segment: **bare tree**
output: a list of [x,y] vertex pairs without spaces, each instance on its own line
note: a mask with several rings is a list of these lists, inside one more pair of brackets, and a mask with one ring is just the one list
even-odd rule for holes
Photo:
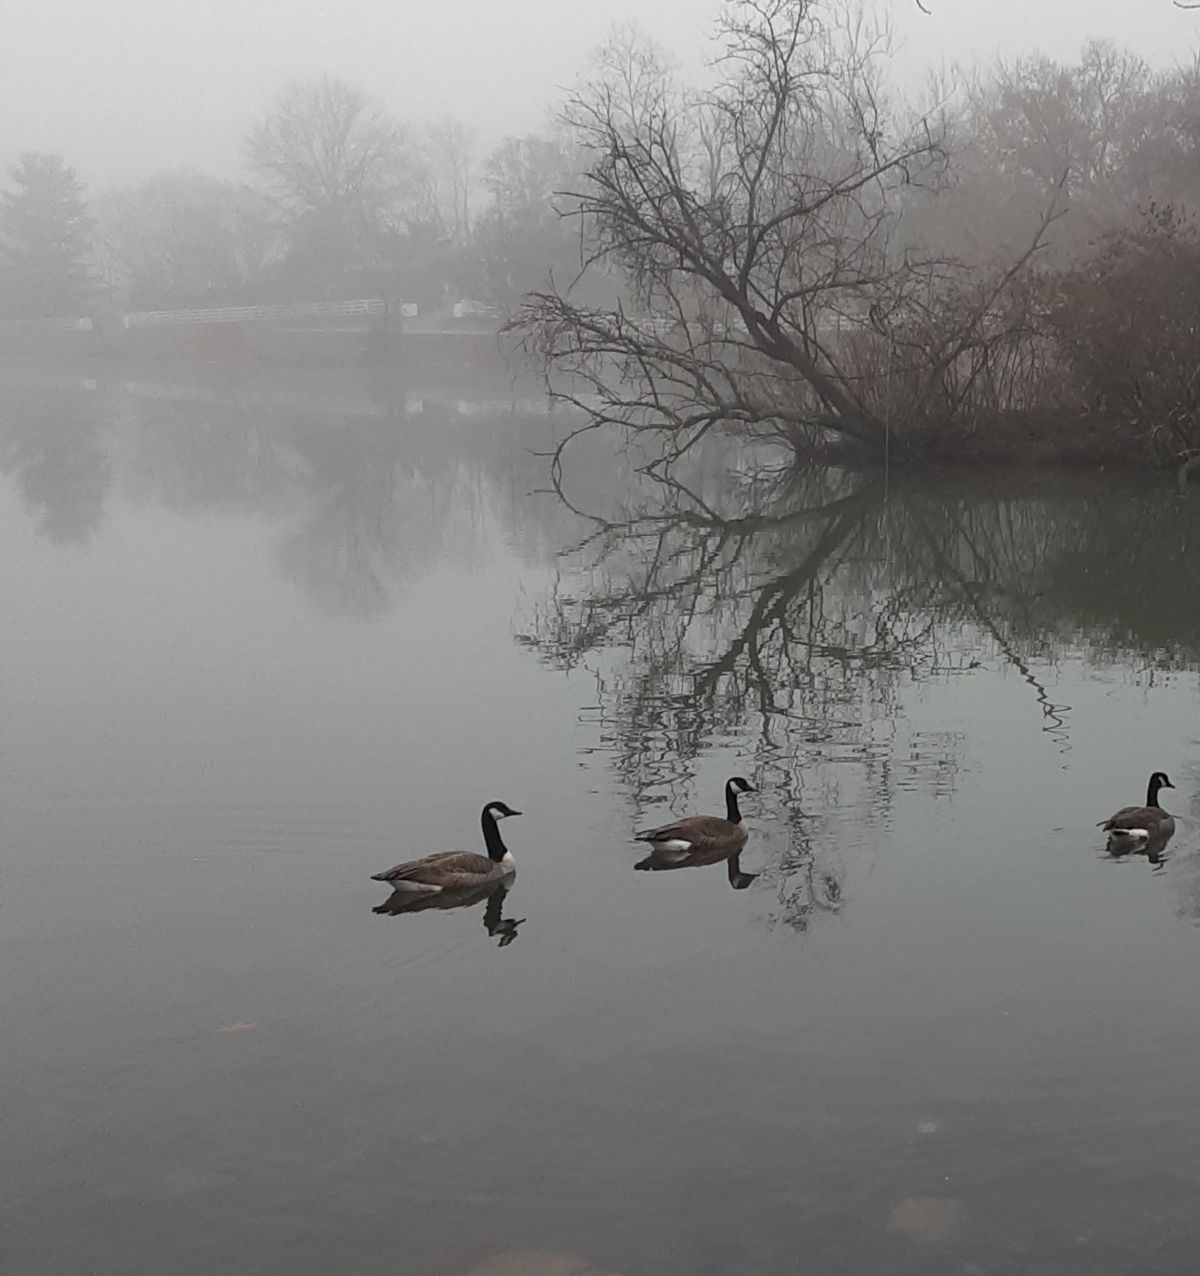
[[123,291],[134,306],[228,304],[264,281],[278,239],[273,210],[261,194],[240,183],[223,181],[190,170],[159,173],[134,187],[115,190],[98,206],[98,240],[111,285]]
[[338,209],[353,205],[377,209],[389,206],[401,194],[409,145],[402,128],[360,89],[336,77],[324,76],[314,80],[294,82],[286,89],[270,113],[253,130],[246,146],[251,166],[283,200],[302,210]]
[[[1024,192],[1029,209],[1035,209],[1047,190],[1061,181],[1072,213],[1060,229],[1059,240],[1079,246],[1115,217],[1127,198],[1129,155],[1141,140],[1129,126],[1152,87],[1151,70],[1142,59],[1105,41],[1088,41],[1076,63],[1061,63],[1039,54],[1001,62],[969,85],[966,95],[966,133],[970,137],[971,167],[993,206],[1005,202],[1005,191]],[[976,220],[990,227],[995,219],[982,214]]]
[[[609,423],[664,432],[671,460],[716,424],[785,431],[808,446],[831,436],[879,452],[889,446],[892,424],[888,385],[903,382],[906,411],[939,419],[959,407],[946,375],[994,322],[1000,297],[1040,242],[1048,217],[1018,261],[981,285],[937,253],[897,247],[896,232],[909,190],[941,184],[949,163],[944,128],[936,112],[909,118],[889,104],[879,74],[888,34],[861,18],[812,0],[737,0],[724,17],[716,86],[700,93],[682,90],[652,52],[622,41],[610,46],[594,79],[570,98],[565,119],[590,160],[584,182],[565,196],[564,212],[584,219],[588,246],[584,266],[618,267],[629,283],[636,313],[583,307],[561,288],[532,295],[520,318],[529,348],[547,359],[552,390],[587,412],[589,427]],[[951,329],[934,329],[926,320],[935,313],[955,318]]]
[[486,299],[505,308],[516,306],[528,289],[543,287],[554,277],[570,277],[578,269],[578,243],[570,225],[557,215],[554,203],[554,191],[578,172],[577,159],[564,139],[552,133],[505,138],[488,156],[482,168],[482,185],[488,195],[476,221],[474,239],[479,265],[478,284]]
[[335,272],[372,255],[380,240],[396,230],[402,210],[422,197],[424,179],[408,134],[381,106],[360,89],[337,77],[324,76],[314,80],[292,82],[246,142],[249,165],[279,203],[291,227],[294,245]]
[[438,219],[456,241],[461,242],[466,239],[471,227],[473,189],[476,170],[471,134],[460,121],[446,117],[428,127],[425,138],[426,166],[432,207]]

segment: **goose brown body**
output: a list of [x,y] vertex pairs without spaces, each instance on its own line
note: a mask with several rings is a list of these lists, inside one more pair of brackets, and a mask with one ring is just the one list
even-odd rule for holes
[[372,876],[372,880],[388,883],[395,891],[418,893],[471,890],[495,881],[499,881],[515,872],[515,864],[500,836],[497,820],[521,814],[503,802],[496,801],[486,804],[481,814],[481,825],[487,854],[454,850],[439,851],[420,858],[404,862]]
[[1175,818],[1162,808],[1157,798],[1161,789],[1174,787],[1165,773],[1157,771],[1151,775],[1148,785],[1146,805],[1142,806],[1129,806],[1121,808],[1098,826],[1109,834],[1110,840],[1128,840],[1137,839],[1156,840],[1170,837],[1175,831]]
[[738,804],[738,794],[755,792],[754,787],[741,777],[733,777],[726,783],[725,790],[727,813],[724,819],[713,816],[691,816],[651,829],[641,831],[635,834],[635,840],[648,843],[655,847],[687,853],[732,851],[744,845],[748,835]]

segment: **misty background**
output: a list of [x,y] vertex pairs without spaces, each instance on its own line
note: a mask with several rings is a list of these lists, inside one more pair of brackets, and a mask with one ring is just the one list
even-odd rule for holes
[[[405,121],[424,126],[449,114],[477,135],[482,148],[543,127],[562,86],[578,74],[613,23],[636,22],[647,35],[671,49],[685,69],[699,67],[709,51],[715,0],[658,0],[652,5],[616,0],[597,5],[562,4],[555,0],[452,0],[432,6],[412,0],[345,0],[337,5],[316,0],[212,0],[201,6],[179,0],[129,0],[103,7],[81,0],[10,0],[0,11],[0,162],[11,163],[22,150],[62,152],[96,190],[182,164],[229,178],[242,172],[244,136],[291,78],[333,73],[356,83]],[[897,34],[896,67],[911,84],[926,70],[947,61],[984,62],[1037,49],[1056,59],[1071,59],[1086,39],[1112,40],[1161,68],[1189,60],[1198,20],[1171,7],[1170,0],[1011,0],[930,0],[928,17],[910,0],[889,0],[881,6]]]
[[[442,1272],[446,1276],[766,1276],[793,1270],[903,1276],[1193,1276],[1197,1255],[1200,845],[1200,418],[1200,14],[1162,0],[878,0],[859,23],[852,0],[369,1],[10,0],[0,4],[0,677],[0,995],[8,1050],[0,1079],[0,1272],[66,1276]],[[504,827],[519,870],[493,894],[389,900],[379,870],[438,848],[479,849],[481,803],[499,797],[526,814]],[[689,812],[713,812],[738,774],[755,787],[737,854],[652,861],[636,832]],[[1170,773],[1171,845],[1110,846],[1100,825],[1118,803],[1141,801],[1152,767]]]
[[[684,82],[705,82],[720,5],[701,0],[585,7],[551,3],[443,4],[186,4],[130,0],[113,11],[81,3],[9,4],[0,19],[5,59],[0,82],[0,164],[7,175],[3,235],[8,247],[3,310],[20,319],[73,316],[95,310],[210,306],[384,295],[435,312],[462,297],[507,314],[530,288],[569,284],[581,258],[577,226],[560,221],[554,192],[577,187],[588,162],[559,116],[565,94],[593,69],[606,42],[657,46]],[[926,110],[934,99],[956,117],[959,157],[974,144],[973,177],[990,163],[996,184],[1007,189],[1015,174],[1048,188],[1064,160],[1078,170],[1081,150],[1131,153],[1146,111],[1166,121],[1196,84],[1190,56],[1198,18],[1169,4],[946,1],[925,12],[912,0],[868,8],[890,26],[887,72],[892,92]],[[996,193],[985,183],[962,213],[979,237],[1027,232],[1037,198],[1015,220],[991,222]],[[358,172],[338,171],[338,160],[304,170],[304,154],[323,129],[358,148]],[[1141,171],[1118,194],[1126,210],[1155,193]],[[1120,177],[1106,158],[1085,181],[1117,187]],[[1180,165],[1177,145],[1151,160],[1164,175]],[[1047,152],[1010,164],[1013,150],[1031,143]],[[621,287],[601,281],[593,298],[611,301]],[[925,233],[945,238],[944,213]],[[1095,234],[1095,217],[1078,232]]]

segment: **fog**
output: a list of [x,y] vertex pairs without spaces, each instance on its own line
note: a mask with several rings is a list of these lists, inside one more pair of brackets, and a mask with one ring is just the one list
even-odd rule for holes
[[768,1276],[788,1272],[898,1276],[1193,1276],[1200,1247],[1197,968],[1200,908],[1200,96],[1200,15],[1165,0],[879,0],[892,38],[837,0],[326,0],[0,0],[0,1004],[3,1020],[0,1276]]
[[[157,169],[185,166],[230,176],[240,168],[243,137],[288,79],[330,72],[360,84],[403,118],[418,122],[452,114],[488,142],[540,127],[562,84],[574,78],[612,24],[634,21],[687,66],[701,64],[716,5],[712,0],[613,0],[593,6],[556,0],[447,0],[433,5],[416,0],[205,0],[120,0],[104,6],[87,0],[9,0],[0,11],[0,162],[7,164],[22,150],[62,152],[90,185],[134,181]],[[1072,58],[1087,38],[1109,39],[1161,66],[1189,58],[1200,19],[1160,0],[929,0],[927,16],[910,0],[888,0],[877,8],[889,16],[898,39],[897,66],[909,79],[940,62],[985,60],[1037,48],[1057,58]]]

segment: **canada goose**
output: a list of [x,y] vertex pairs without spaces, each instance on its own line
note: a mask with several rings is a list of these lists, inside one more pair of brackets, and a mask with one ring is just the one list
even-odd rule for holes
[[747,831],[742,819],[738,804],[738,794],[757,791],[743,777],[733,777],[725,784],[726,818],[707,816],[689,816],[660,827],[635,833],[635,840],[650,843],[658,850],[685,853],[722,850],[731,851],[742,848],[747,838]]
[[515,863],[500,835],[498,824],[500,819],[522,814],[501,801],[493,801],[485,805],[481,814],[481,824],[487,856],[471,852],[443,851],[397,865],[389,870],[373,875],[371,879],[388,883],[397,893],[428,894],[446,891],[466,891],[503,878],[515,872]]
[[1107,832],[1111,843],[1126,844],[1136,841],[1167,839],[1175,832],[1175,818],[1165,811],[1158,802],[1158,795],[1161,789],[1174,787],[1166,774],[1156,770],[1149,778],[1146,803],[1143,807],[1132,806],[1121,808],[1105,821],[1098,824]]
[[654,846],[649,855],[634,865],[636,870],[656,872],[711,865],[723,861],[727,862],[727,873],[729,884],[734,890],[744,890],[760,874],[743,872],[740,867],[741,847],[719,847],[700,851],[682,852]]

